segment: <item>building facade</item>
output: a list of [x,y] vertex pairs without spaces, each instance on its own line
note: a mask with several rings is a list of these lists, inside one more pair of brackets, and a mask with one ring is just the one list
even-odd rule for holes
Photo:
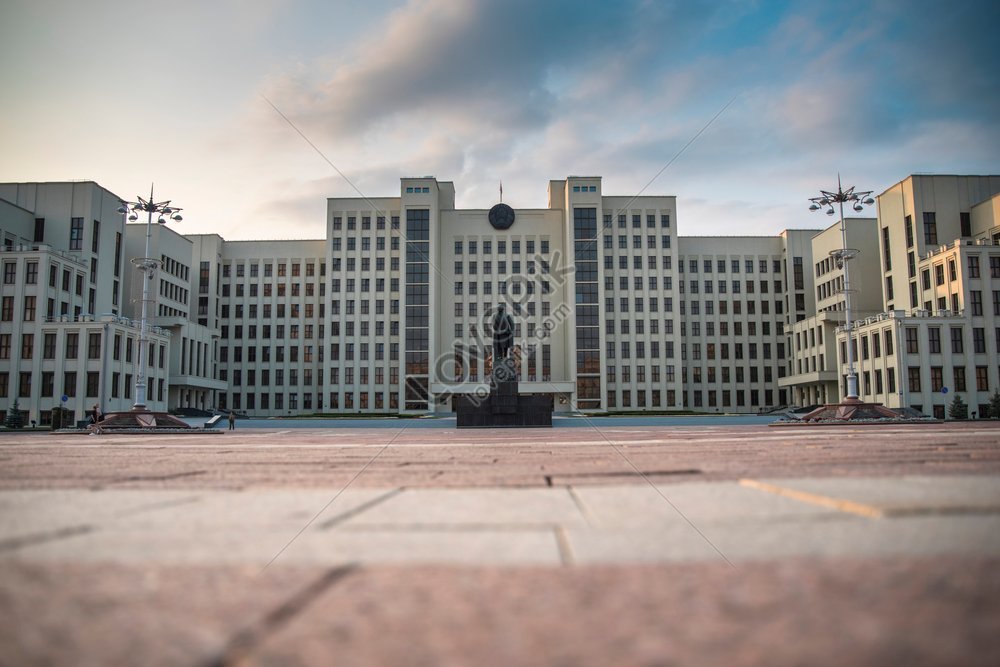
[[[861,397],[893,407],[909,407],[941,419],[947,415],[947,407],[957,394],[977,415],[985,415],[990,396],[1000,387],[1000,189],[1000,176],[915,175],[902,180],[878,196],[879,270],[882,289],[882,310],[859,321],[852,333]],[[846,334],[838,329],[838,368],[846,374]]]
[[[132,405],[134,380],[137,372],[139,327],[126,300],[132,273],[125,247],[125,218],[117,212],[119,198],[92,182],[0,184],[0,225],[4,243],[0,257],[4,276],[0,293],[0,409],[9,410],[15,405],[39,425],[49,423],[54,408],[68,408],[78,420],[97,404],[105,411],[127,409]],[[154,326],[149,333],[147,380],[147,404],[151,409],[166,410],[170,378],[166,360],[171,341],[169,331]]]
[[[752,412],[840,400],[846,376],[842,272],[830,254],[842,246],[839,223],[825,230],[787,230],[774,237],[679,237],[675,197],[605,195],[600,176],[550,181],[545,209],[457,209],[453,183],[423,177],[401,179],[398,197],[328,199],[325,239],[289,241],[227,241],[215,234],[181,235],[162,225],[126,224],[116,196],[92,182],[0,184],[0,226],[4,280],[0,288],[0,410],[18,406],[42,424],[63,404],[80,417],[96,403],[108,411],[131,407],[142,284],[129,260],[144,256],[147,240],[161,266],[154,278],[148,403],[156,409],[234,410],[260,416],[319,413],[448,413],[454,394],[485,394],[491,369],[491,320],[501,304],[516,320],[514,353],[522,392],[553,394],[557,411],[638,411]],[[1000,384],[1000,226],[1000,177],[911,176],[879,196],[878,219],[847,219],[848,244],[862,251],[851,267],[859,386],[863,398],[939,414],[946,402],[943,387],[964,395],[975,411]]]

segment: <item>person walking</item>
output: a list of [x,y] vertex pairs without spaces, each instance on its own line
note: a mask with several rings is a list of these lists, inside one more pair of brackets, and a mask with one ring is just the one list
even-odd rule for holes
[[103,418],[103,414],[100,408],[99,404],[94,404],[93,415],[94,423],[99,423]]
[[233,411],[230,411],[228,417],[228,430],[235,430],[235,415]]

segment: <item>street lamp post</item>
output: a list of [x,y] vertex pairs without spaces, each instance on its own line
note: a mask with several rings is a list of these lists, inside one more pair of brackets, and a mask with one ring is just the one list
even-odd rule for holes
[[[135,383],[135,402],[131,410],[137,412],[148,412],[146,405],[146,375],[148,339],[148,323],[150,295],[149,285],[160,265],[160,260],[150,257],[153,213],[158,213],[158,224],[166,224],[167,220],[181,221],[180,208],[170,206],[170,201],[155,202],[152,185],[148,200],[138,196],[136,202],[121,201],[118,212],[124,215],[128,213],[128,220],[133,222],[138,220],[138,212],[143,211],[148,213],[144,257],[130,260],[143,275],[139,345],[137,360],[138,364]],[[152,300],[156,300],[154,291]]]
[[863,205],[873,205],[874,201],[871,196],[871,191],[856,192],[853,186],[843,190],[838,174],[838,190],[834,192],[820,190],[822,196],[811,198],[810,211],[816,211],[823,207],[827,207],[826,214],[831,216],[835,213],[833,203],[839,204],[840,225],[842,240],[842,248],[829,253],[836,261],[838,268],[842,267],[844,275],[845,317],[845,329],[847,338],[846,351],[848,369],[847,380],[847,395],[844,402],[858,402],[858,385],[854,362],[854,356],[852,345],[851,289],[849,271],[849,261],[857,256],[861,251],[847,247],[847,233],[843,210],[844,202],[853,202],[853,209],[858,212],[863,211]]

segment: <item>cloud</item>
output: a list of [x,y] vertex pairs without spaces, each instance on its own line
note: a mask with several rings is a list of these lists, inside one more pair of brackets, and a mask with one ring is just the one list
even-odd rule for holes
[[[312,0],[272,0],[262,13],[236,13],[234,27],[227,18],[237,1],[225,5],[183,4],[167,25],[193,24],[179,38],[185,47],[152,49],[132,32],[122,42],[94,40],[75,68],[107,63],[108,88],[85,87],[73,69],[50,68],[49,79],[22,67],[8,68],[32,83],[10,102],[40,126],[28,134],[15,122],[0,133],[16,150],[21,171],[58,162],[60,178],[87,176],[106,182],[109,165],[129,164],[120,179],[130,191],[135,172],[172,184],[194,221],[200,217],[228,238],[323,235],[326,198],[358,193],[261,98],[261,92],[360,190],[370,196],[397,195],[401,175],[433,175],[456,183],[458,206],[482,208],[493,204],[502,177],[505,200],[516,206],[544,207],[547,180],[573,174],[602,174],[608,194],[635,194],[732,98],[738,99],[646,192],[680,196],[682,230],[776,233],[785,225],[809,225],[802,198],[834,182],[838,171],[866,189],[892,184],[913,171],[996,171],[1000,96],[994,84],[999,57],[991,36],[999,10],[992,3],[972,1],[959,4],[847,1],[843,3],[671,2],[640,0],[606,3],[559,0],[411,0],[380,16],[379,4],[357,0],[350,13]],[[76,124],[38,121],[42,117],[62,118],[61,104],[33,101],[49,89],[73,96]],[[134,141],[141,136],[146,149],[124,160],[106,149]],[[152,104],[146,87],[169,83],[170,103]],[[136,99],[118,99],[116,80]],[[49,17],[37,10],[30,25],[44,25]],[[71,21],[63,25],[52,42],[62,43]]]

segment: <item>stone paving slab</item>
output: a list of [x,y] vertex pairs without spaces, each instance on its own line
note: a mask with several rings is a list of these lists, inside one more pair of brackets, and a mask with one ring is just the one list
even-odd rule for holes
[[955,554],[985,556],[1000,556],[1000,516],[912,517],[881,521],[841,515],[827,520],[789,520],[773,522],[675,524],[666,526],[627,530],[566,530],[566,538],[569,552],[576,563],[671,562],[699,560],[741,562],[793,557],[821,557],[825,558]]
[[23,546],[13,554],[4,554],[3,563],[11,560],[54,563],[76,563],[192,565],[252,565],[263,569],[269,563],[322,565],[332,567],[360,563],[432,564],[559,565],[562,561],[557,534],[550,528],[514,528],[503,530],[399,530],[395,531],[357,530],[309,531],[296,538],[295,526],[286,531],[262,533],[252,531],[208,529],[198,531],[164,532],[155,529],[127,531],[96,530]]
[[141,493],[98,493],[73,489],[41,490],[0,491],[0,540],[13,538],[83,525],[95,525],[116,520],[126,520],[130,517],[165,511],[200,501],[200,493],[183,490],[164,490],[149,494]]
[[42,665],[64,665],[76,667],[100,667],[141,664],[146,666],[211,665],[224,654],[233,638],[291,602],[295,593],[307,589],[324,574],[321,570],[284,567],[261,572],[259,567],[131,565],[80,562],[55,564],[5,561],[0,571],[0,664],[13,666]]
[[[264,566],[277,556],[292,563],[475,563],[477,558],[487,563],[646,562],[726,558],[733,560],[806,556],[937,554],[991,555],[1000,552],[1000,513],[978,507],[968,513],[957,513],[976,499],[989,499],[1000,478],[964,476],[892,480],[770,480],[765,490],[734,482],[557,489],[515,489],[309,490],[265,489],[241,491],[108,490],[2,491],[0,499],[0,557],[92,562],[253,563]],[[953,516],[892,515],[876,518],[790,496],[768,492],[771,487],[825,490],[856,506],[875,497],[921,499],[923,509],[944,501]]]
[[820,428],[787,432],[761,427],[669,427],[601,428],[597,419],[598,429],[559,429],[544,433],[529,428],[471,434],[441,429],[396,430],[390,429],[259,431],[212,437],[113,438],[9,434],[0,439],[0,489],[51,488],[170,488],[174,489],[329,488],[351,483],[352,488],[404,488],[530,487],[645,484],[637,469],[658,484],[732,480],[744,478],[859,477],[960,474],[1000,474],[1000,421],[918,426]]
[[537,525],[586,526],[586,520],[567,489],[421,489],[405,490],[377,506],[350,518],[343,524],[347,527],[368,526],[426,526],[447,525],[458,526]]
[[891,562],[852,560],[844,562],[789,561],[748,565],[736,571],[723,564],[602,568],[482,570],[391,569],[362,570],[322,593],[307,612],[227,655],[232,664],[264,665],[425,666],[480,665],[571,666],[644,665],[992,665],[1000,655],[997,571],[978,561],[962,561],[958,572],[936,561]]
[[[270,431],[210,437],[117,439],[10,435],[0,444],[0,665],[61,664],[572,665],[758,664],[945,665],[1000,664],[1000,515],[993,496],[1000,474],[1000,427],[979,423],[919,427],[812,429],[789,434],[761,427],[625,428],[460,433],[435,430]],[[348,483],[351,487],[306,526]]]
[[798,559],[743,564],[736,570],[722,563],[550,568],[387,566],[336,569],[308,567],[247,568],[188,566],[69,564],[56,568],[44,564],[9,562],[0,570],[0,662],[12,665],[240,665],[435,666],[470,665],[495,666],[720,665],[996,665],[1000,660],[1000,559],[901,558],[892,560],[851,558],[834,560]]
[[597,528],[641,528],[669,524],[686,525],[686,519],[693,522],[740,523],[748,521],[778,521],[790,518],[822,518],[838,514],[837,510],[804,503],[728,482],[703,482],[662,485],[593,486],[573,488],[574,495],[578,498],[591,526]]
[[1000,478],[993,476],[954,476],[914,477],[910,476],[892,479],[874,478],[847,478],[765,479],[748,481],[747,485],[776,494],[819,506],[838,507],[863,514],[869,513],[873,516],[891,516],[925,514],[1000,512]]

